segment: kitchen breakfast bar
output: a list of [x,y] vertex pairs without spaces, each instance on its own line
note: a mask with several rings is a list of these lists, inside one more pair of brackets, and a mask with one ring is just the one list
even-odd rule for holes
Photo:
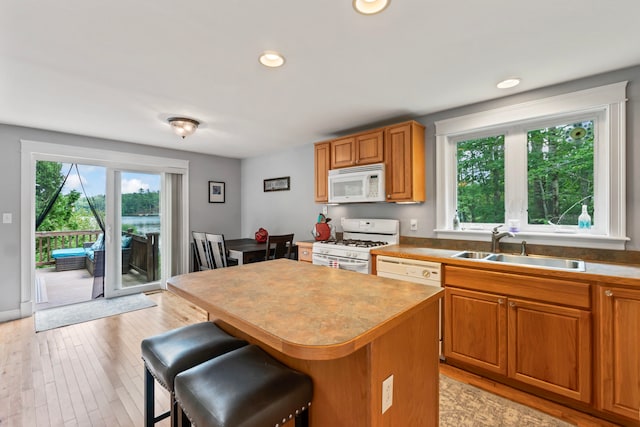
[[[181,275],[168,279],[168,289],[208,312],[209,318],[226,331],[259,346],[286,365],[310,375],[313,381],[314,395],[310,411],[310,426],[315,427],[338,426],[438,426],[438,302],[443,293],[442,288],[422,285],[288,260],[280,259],[271,261]],[[391,406],[383,412],[383,381],[393,376]]]

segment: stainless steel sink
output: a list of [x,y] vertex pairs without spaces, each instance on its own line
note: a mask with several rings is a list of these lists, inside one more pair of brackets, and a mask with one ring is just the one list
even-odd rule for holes
[[538,268],[567,270],[576,271],[585,271],[585,265],[584,261],[571,259],[548,257],[543,257],[532,255],[519,255],[496,253],[477,251],[462,251],[451,256],[455,258],[472,259],[476,260],[534,267]]
[[584,261],[580,260],[546,257],[529,256],[505,254],[492,254],[485,259],[490,261],[528,266],[532,266],[542,268],[559,269],[577,271],[585,271],[585,265]]
[[495,254],[489,252],[473,251],[464,251],[453,255],[452,257],[456,258],[475,259],[487,259],[487,257],[495,255]]

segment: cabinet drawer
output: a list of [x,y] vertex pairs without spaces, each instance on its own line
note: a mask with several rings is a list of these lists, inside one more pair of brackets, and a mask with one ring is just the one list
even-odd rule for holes
[[312,243],[302,242],[297,242],[298,250],[298,260],[301,261],[308,262],[312,262]]
[[591,307],[590,288],[589,283],[575,281],[554,279],[550,278],[506,273],[491,271],[485,271],[469,268],[450,266],[445,266],[445,272],[444,276],[445,284],[462,288],[503,294],[509,296],[520,297],[587,309]]

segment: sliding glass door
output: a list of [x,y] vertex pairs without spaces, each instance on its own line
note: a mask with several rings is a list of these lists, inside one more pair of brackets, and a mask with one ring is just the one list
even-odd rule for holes
[[161,173],[146,172],[118,169],[110,169],[108,175],[112,185],[108,187],[108,199],[115,201],[107,212],[107,233],[109,237],[107,245],[111,246],[108,251],[105,286],[105,297],[121,295],[156,289],[160,289],[162,270],[162,236],[164,228],[162,210],[164,202]]

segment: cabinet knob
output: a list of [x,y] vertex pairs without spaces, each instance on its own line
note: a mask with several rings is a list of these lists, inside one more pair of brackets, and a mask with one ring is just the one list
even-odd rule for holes
[[504,299],[503,298],[499,298],[498,300],[498,304],[501,305],[505,304],[504,303]]
[[605,296],[609,297],[613,296],[613,292],[610,290],[608,289],[604,291]]
[[509,301],[509,305],[511,308],[515,308],[516,307],[516,303],[512,301],[510,303]]
[[430,271],[426,270],[424,270],[422,274],[424,278],[429,278],[431,274]]

